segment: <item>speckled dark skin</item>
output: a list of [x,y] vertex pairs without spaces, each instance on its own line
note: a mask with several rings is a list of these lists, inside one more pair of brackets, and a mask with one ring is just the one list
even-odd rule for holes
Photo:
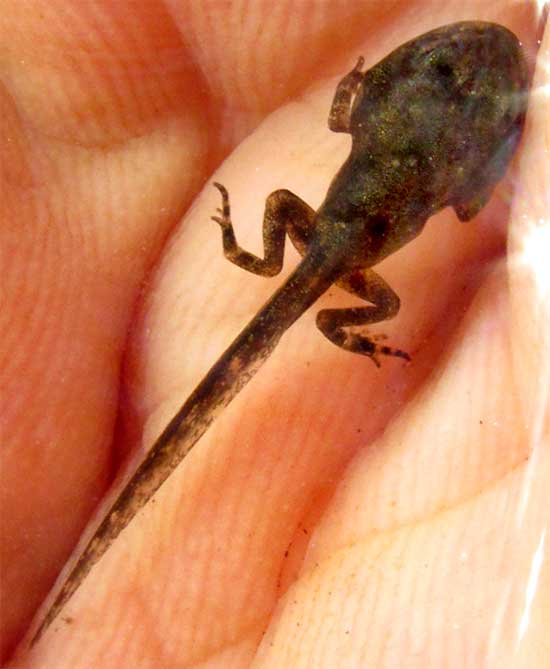
[[264,259],[242,250],[236,242],[231,222],[227,191],[218,183],[224,205],[215,219],[222,227],[224,253],[228,259],[247,270],[266,276],[276,275],[282,267],[286,233],[303,256],[301,263],[222,355],[161,434],[84,549],[33,638],[33,644],[47,628],[99,558],[196,443],[212,421],[249,380],[273,350],[283,333],[334,283],[371,303],[368,307],[319,311],[317,325],[335,345],[370,357],[377,365],[381,354],[409,359],[407,354],[345,328],[378,322],[396,316],[400,303],[397,294],[370,268],[420,234],[428,218],[446,206],[453,206],[461,221],[472,219],[489,199],[494,187],[504,173],[520,138],[526,108],[528,81],[526,68],[517,37],[499,25],[477,22],[465,22],[442,27],[404,44],[363,74],[363,58],[337,87],[328,123],[333,131],[351,133],[353,142],[350,156],[336,175],[317,213],[290,191],[280,190],[268,196],[264,217]]

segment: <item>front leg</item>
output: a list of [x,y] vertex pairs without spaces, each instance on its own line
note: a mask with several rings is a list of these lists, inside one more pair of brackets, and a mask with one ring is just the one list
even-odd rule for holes
[[319,328],[330,341],[343,349],[370,357],[376,365],[380,366],[378,355],[389,355],[402,358],[409,361],[410,357],[407,353],[401,350],[377,343],[378,340],[386,338],[382,335],[368,336],[348,331],[343,328],[355,326],[361,326],[393,318],[398,312],[400,305],[399,297],[381,277],[370,269],[353,271],[336,282],[338,286],[372,303],[373,306],[341,309],[326,309],[319,312],[316,321]]
[[313,227],[315,212],[304,202],[290,191],[282,189],[271,193],[266,200],[263,223],[264,258],[259,257],[241,248],[237,243],[231,219],[228,193],[225,187],[217,182],[213,185],[219,190],[222,196],[222,208],[217,210],[221,215],[212,217],[221,227],[224,254],[226,258],[243,269],[262,276],[273,276],[279,273],[283,265],[285,234],[288,233],[297,250],[304,256]]
[[363,80],[364,75],[361,71],[365,59],[361,56],[353,70],[346,75],[339,83],[336,90],[330,112],[328,124],[330,129],[335,132],[350,132],[350,124],[352,100]]

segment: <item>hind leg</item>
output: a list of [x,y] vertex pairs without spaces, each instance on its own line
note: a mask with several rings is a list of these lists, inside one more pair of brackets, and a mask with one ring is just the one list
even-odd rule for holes
[[371,306],[341,309],[326,309],[319,312],[316,321],[319,328],[328,339],[336,345],[346,350],[370,357],[376,365],[380,366],[378,355],[388,355],[410,360],[410,356],[404,351],[379,343],[383,336],[370,336],[353,332],[345,328],[371,324],[392,318],[398,313],[400,305],[399,297],[381,277],[370,269],[355,271],[346,275],[337,281],[337,285],[371,303]]
[[222,206],[218,211],[220,215],[211,218],[221,226],[224,254],[226,258],[243,269],[262,276],[273,276],[279,273],[283,265],[285,236],[288,233],[293,243],[301,254],[305,252],[313,225],[315,212],[304,202],[290,191],[282,189],[271,193],[266,200],[263,223],[264,257],[261,258],[241,248],[237,243],[231,219],[228,193],[224,186],[218,183],[213,184],[222,194]]

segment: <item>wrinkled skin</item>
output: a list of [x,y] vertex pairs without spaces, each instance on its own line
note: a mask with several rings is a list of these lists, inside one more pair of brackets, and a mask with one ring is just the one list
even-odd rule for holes
[[[462,225],[448,209],[432,220],[417,243],[388,259],[383,272],[408,306],[383,330],[415,355],[411,367],[384,365],[380,372],[324,342],[307,315],[281,344],[275,356],[95,569],[60,621],[17,667],[139,666],[332,667],[343,652],[349,666],[398,666],[413,653],[418,667],[439,667],[450,657],[459,665],[514,657],[514,666],[542,667],[549,578],[543,559],[521,644],[515,642],[525,607],[525,594],[544,521],[549,478],[547,405],[540,404],[549,352],[544,337],[549,320],[531,264],[516,261],[532,221],[546,216],[548,110],[536,99],[512,180],[519,198],[509,213],[512,182],[503,183],[479,218]],[[349,147],[345,138],[326,131],[326,112],[337,78],[360,52],[372,63],[404,40],[440,24],[471,17],[505,23],[532,49],[534,37],[531,9],[504,2],[495,16],[484,3],[461,3],[461,15],[419,3],[416,17],[378,16],[376,3],[311,22],[302,9],[300,29],[281,40],[281,28],[253,14],[236,39],[234,23],[218,16],[205,23],[185,4],[151,4],[126,16],[117,3],[95,3],[103,11],[92,15],[78,4],[60,17],[50,3],[28,10],[6,2],[2,14],[3,189],[2,266],[8,268],[1,334],[7,406],[3,413],[2,585],[5,657],[18,641],[125,453],[150,443],[232,335],[274,288],[268,280],[255,281],[222,259],[216,227],[207,220],[217,202],[209,188],[182,223],[179,219],[217,163],[249,132],[248,143],[223,166],[219,179],[231,186],[241,241],[260,244],[258,223],[265,194],[283,184],[317,203]],[[283,109],[253,133],[258,121],[278,107]],[[299,104],[284,108],[285,100],[305,93]],[[512,239],[506,261],[506,229]],[[335,304],[349,299],[333,291]]]

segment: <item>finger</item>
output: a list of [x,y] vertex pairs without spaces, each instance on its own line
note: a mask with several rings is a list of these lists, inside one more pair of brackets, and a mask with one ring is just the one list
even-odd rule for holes
[[2,599],[11,601],[2,626],[4,654],[13,645],[68,554],[110,476],[113,463],[111,445],[117,407],[121,357],[140,285],[168,230],[177,220],[201,178],[205,163],[202,109],[198,112],[196,73],[190,71],[178,35],[160,5],[138,8],[120,3],[23,3],[4,2],[0,24],[2,51],[2,145],[11,151],[2,161],[2,259],[4,297],[1,328],[3,422],[2,485]]

